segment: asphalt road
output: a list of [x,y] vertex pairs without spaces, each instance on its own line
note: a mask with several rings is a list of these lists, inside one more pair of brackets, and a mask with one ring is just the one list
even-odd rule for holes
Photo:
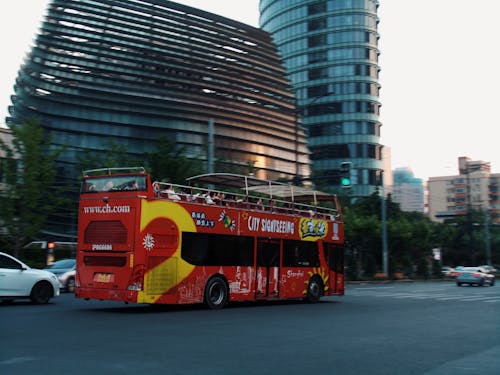
[[346,296],[323,298],[319,304],[306,304],[299,301],[268,303],[233,304],[220,311],[207,310],[202,306],[162,306],[128,305],[112,302],[75,300],[72,294],[64,294],[45,307],[22,302],[0,306],[0,375],[47,374],[121,374],[188,374],[213,375],[253,374],[390,375],[394,374],[415,375],[500,375],[500,284],[493,287],[457,287],[450,282],[431,282],[372,285],[348,285]]

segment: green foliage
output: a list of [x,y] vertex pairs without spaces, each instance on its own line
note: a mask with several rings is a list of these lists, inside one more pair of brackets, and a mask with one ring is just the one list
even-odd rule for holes
[[186,178],[203,173],[204,173],[203,162],[197,159],[191,159],[185,156],[185,150],[181,147],[177,147],[175,143],[165,138],[161,138],[158,142],[156,151],[153,152],[146,155],[147,165],[153,180],[157,180],[162,181],[180,184],[184,184],[186,179]]
[[1,192],[0,199],[1,206],[0,219],[9,241],[14,248],[14,252],[17,256],[23,245],[32,240],[33,236],[42,228],[55,205],[59,200],[59,190],[56,186],[56,158],[62,152],[63,148],[55,149],[51,148],[51,143],[39,121],[35,120],[30,120],[20,125],[11,126],[13,137],[11,146],[0,140],[0,146],[5,156],[4,170],[6,184]]
[[[392,202],[390,195],[386,200],[386,219],[389,256],[390,274],[401,272],[407,275],[412,275],[421,259],[427,260],[432,255],[432,249],[435,245],[433,236],[435,224],[421,213],[401,211],[399,204]],[[376,272],[382,272],[382,242],[381,197],[375,193],[369,196],[360,198],[354,202],[344,207],[345,236],[353,253],[357,260],[347,260],[348,264],[360,264],[359,269],[364,271],[359,277],[370,277]]]
[[111,141],[105,143],[105,150],[97,152],[92,150],[87,150],[79,154],[77,158],[78,162],[77,169],[77,174],[79,174],[85,170],[103,168],[132,167],[130,166],[141,166],[144,162],[138,160],[130,155],[124,145],[111,140]]
[[[470,266],[483,264],[487,264],[486,251],[486,240],[485,215],[484,211],[476,210],[472,210],[470,215],[461,216],[448,220],[440,226],[436,236],[439,242],[439,246],[442,250],[443,264],[452,266],[463,265]],[[490,243],[492,264],[500,264],[500,226],[489,223]]]

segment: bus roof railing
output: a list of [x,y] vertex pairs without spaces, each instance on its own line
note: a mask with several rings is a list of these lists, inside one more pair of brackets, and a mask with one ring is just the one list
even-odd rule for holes
[[237,188],[243,189],[247,195],[251,192],[267,195],[270,197],[277,197],[291,200],[292,202],[307,201],[312,201],[316,204],[321,201],[336,199],[335,195],[330,194],[305,187],[302,187],[280,182],[256,178],[252,176],[226,173],[212,173],[194,176],[186,179],[189,184],[198,183],[202,183]]
[[114,167],[112,168],[101,168],[97,169],[85,170],[83,172],[83,176],[87,177],[89,176],[110,175],[117,174],[134,173],[138,173],[145,174],[146,172],[144,167]]

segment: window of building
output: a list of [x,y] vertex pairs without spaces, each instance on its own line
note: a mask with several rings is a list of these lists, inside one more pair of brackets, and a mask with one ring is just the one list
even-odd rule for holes
[[324,29],[326,28],[326,19],[324,18],[315,18],[317,19],[310,20],[308,23],[308,31],[314,31]]
[[315,86],[309,87],[307,89],[307,94],[308,98],[312,98],[324,96],[324,95],[328,94],[328,85],[317,85],[319,86]]
[[328,77],[328,68],[319,68],[317,69],[312,69],[308,71],[308,76],[309,80],[312,80],[324,78]]
[[308,40],[308,47],[312,47],[323,46],[326,44],[326,35],[324,34],[320,34],[318,35],[314,35],[309,37]]
[[326,12],[327,8],[326,3],[326,1],[318,1],[318,2],[308,5],[307,10],[307,14],[309,15],[313,15]]
[[325,51],[316,51],[308,54],[308,62],[311,64],[316,63],[323,62],[327,61],[327,52]]

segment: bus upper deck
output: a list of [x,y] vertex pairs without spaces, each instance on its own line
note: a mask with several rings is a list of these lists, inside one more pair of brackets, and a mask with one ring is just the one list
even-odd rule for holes
[[188,178],[186,185],[182,185],[159,181],[151,182],[144,168],[113,168],[97,169],[84,172],[84,182],[82,186],[82,194],[105,194],[121,192],[137,193],[139,197],[148,197],[152,199],[162,199],[185,203],[224,206],[224,207],[265,212],[272,214],[280,214],[319,218],[338,222],[342,221],[341,209],[336,196],[306,187],[296,186],[285,183],[255,178],[250,176],[226,173],[220,173],[204,174]]

